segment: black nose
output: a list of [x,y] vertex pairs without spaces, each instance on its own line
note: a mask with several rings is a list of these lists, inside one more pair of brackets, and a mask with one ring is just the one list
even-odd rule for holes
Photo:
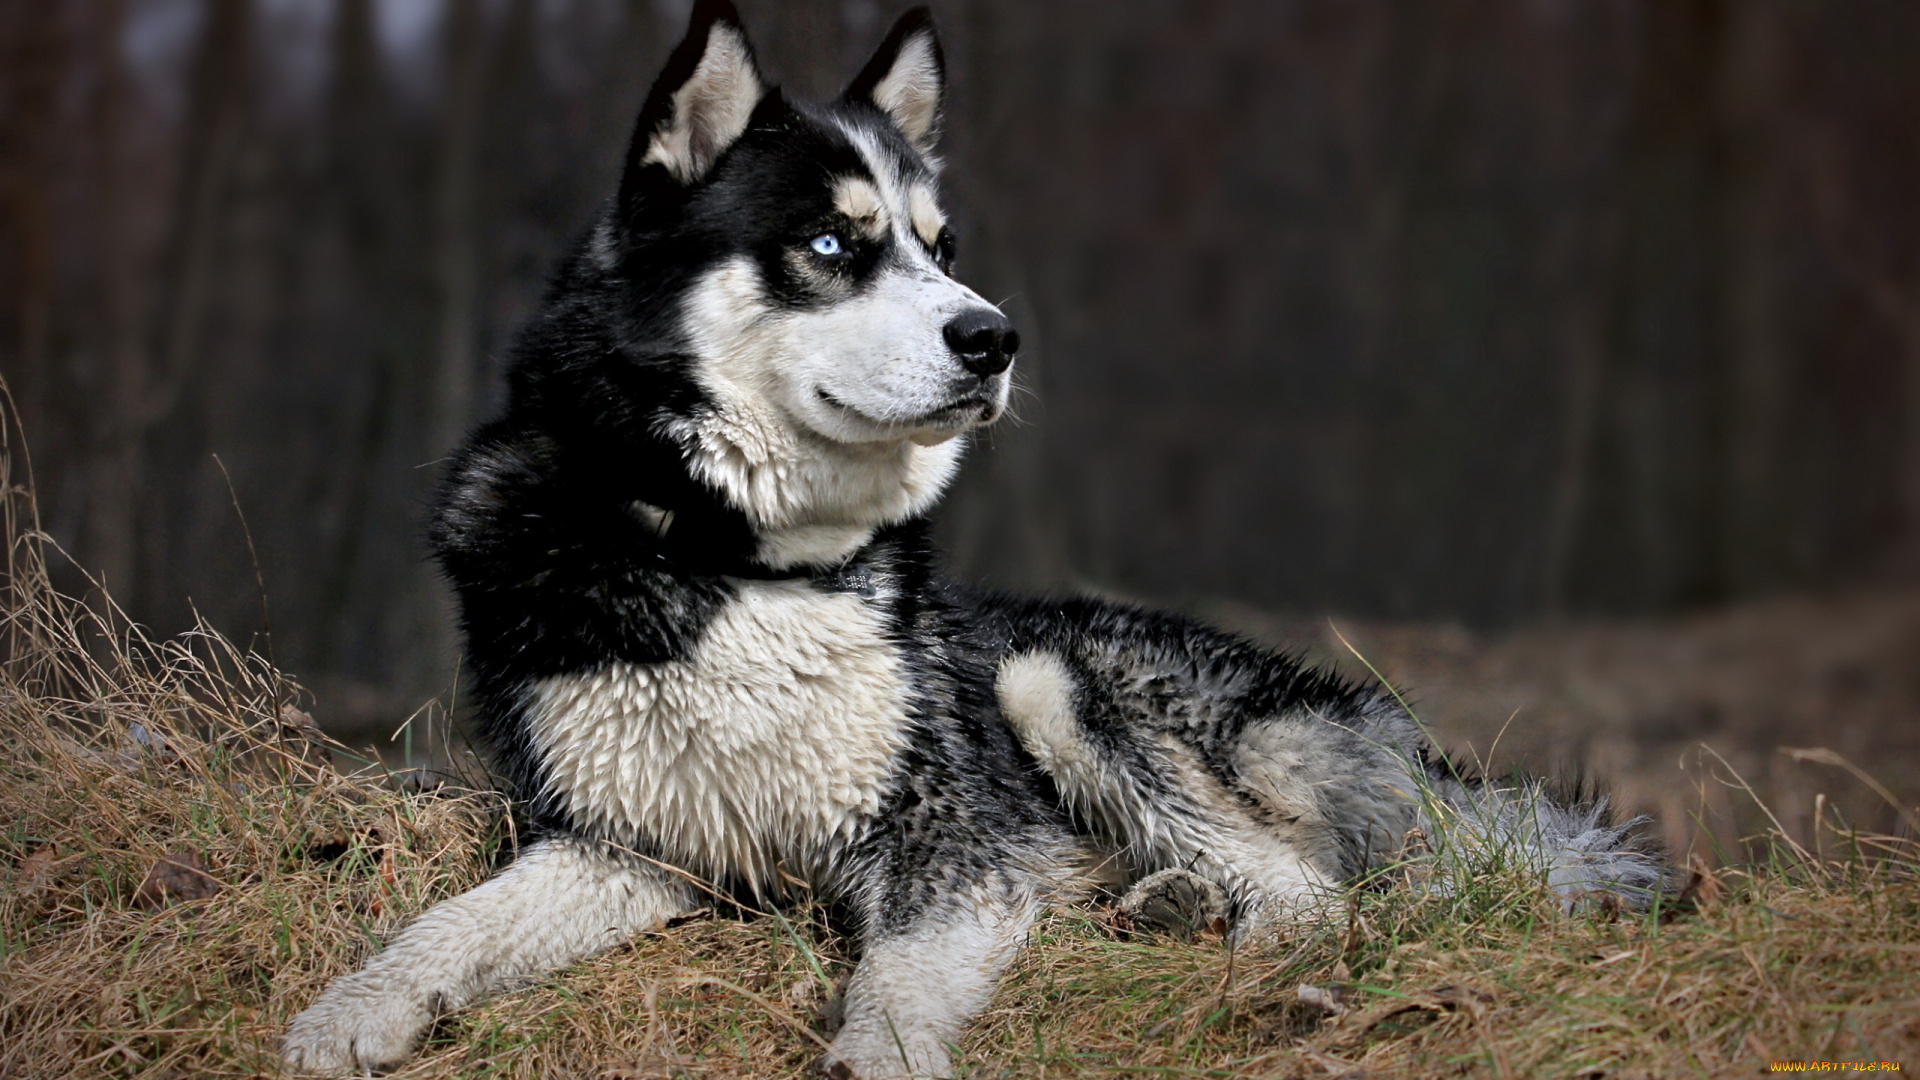
[[1019,347],[1019,337],[1007,317],[989,309],[972,309],[954,318],[943,329],[945,340],[967,370],[978,376],[985,377],[1003,372],[1010,366]]

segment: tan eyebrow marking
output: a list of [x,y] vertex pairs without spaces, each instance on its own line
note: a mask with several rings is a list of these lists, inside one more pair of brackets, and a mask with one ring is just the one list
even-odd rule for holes
[[910,216],[914,229],[924,242],[931,246],[937,242],[940,233],[946,224],[946,216],[935,200],[932,190],[926,186],[916,185],[910,190],[908,198]]
[[884,237],[888,230],[888,216],[880,192],[872,182],[858,177],[842,177],[835,183],[834,206],[852,222],[856,230],[866,239],[876,240]]

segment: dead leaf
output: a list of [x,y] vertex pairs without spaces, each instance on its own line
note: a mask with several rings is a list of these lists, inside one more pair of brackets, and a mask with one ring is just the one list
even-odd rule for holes
[[1425,993],[1389,1000],[1344,1016],[1338,1021],[1336,1037],[1331,1041],[1335,1046],[1358,1041],[1373,1028],[1389,1018],[1412,1011],[1445,1012],[1463,1012],[1477,1022],[1485,1016],[1487,1010],[1496,1000],[1492,994],[1472,988],[1449,984]]
[[1659,914],[1661,923],[1669,923],[1686,913],[1695,912],[1716,904],[1725,891],[1718,878],[1697,854],[1689,859],[1689,874],[1688,881],[1670,903],[1663,904]]
[[326,744],[328,740],[310,714],[289,703],[281,707],[278,717],[281,737],[287,748],[303,761],[321,768],[332,768],[332,758]]
[[807,976],[795,981],[787,990],[783,996],[786,1004],[797,1013],[808,1013],[816,1009],[824,996],[818,979],[811,976]]
[[22,860],[17,870],[15,880],[17,889],[24,894],[36,891],[50,880],[60,861],[55,845],[47,844],[37,849]]
[[342,858],[352,849],[349,835],[345,830],[335,829],[323,839],[309,846],[306,853],[309,858],[317,862],[326,863],[335,862]]
[[597,1080],[670,1080],[688,1075],[684,1063],[675,1057],[655,1055],[644,1055],[628,1066],[611,1069],[597,1074]]
[[710,906],[703,906],[677,915],[671,916],[661,925],[661,929],[671,929],[690,923],[711,920],[715,915],[715,909]]
[[1683,889],[1681,896],[1682,903],[1690,899],[1702,906],[1708,906],[1718,901],[1724,893],[1724,888],[1718,878],[1699,855],[1695,854],[1690,858],[1689,867],[1690,874],[1688,884]]
[[1346,1012],[1346,988],[1341,986],[1323,988],[1303,983],[1298,986],[1296,993],[1300,1002],[1304,1005],[1329,1015],[1338,1017]]
[[1366,1069],[1360,1065],[1317,1050],[1303,1049],[1301,1055],[1323,1070],[1330,1080],[1365,1080],[1369,1075]]
[[209,872],[204,858],[193,848],[180,848],[157,860],[150,869],[132,899],[136,905],[147,910],[157,910],[176,902],[190,902],[210,898],[223,887]]
[[1488,1008],[1497,1001],[1493,994],[1473,988],[1449,984],[1440,987],[1433,991],[1433,997],[1442,1007],[1465,1012],[1476,1021],[1483,1019]]

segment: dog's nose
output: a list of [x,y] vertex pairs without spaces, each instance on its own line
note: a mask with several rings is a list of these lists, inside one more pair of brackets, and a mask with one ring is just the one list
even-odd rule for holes
[[973,309],[959,315],[946,324],[943,331],[946,342],[967,370],[983,378],[1005,371],[1011,364],[1019,346],[1019,338],[1010,321],[1003,315],[990,309]]

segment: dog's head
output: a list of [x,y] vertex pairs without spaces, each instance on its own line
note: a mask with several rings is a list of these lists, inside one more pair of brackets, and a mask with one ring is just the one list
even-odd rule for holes
[[638,119],[618,198],[595,234],[589,256],[622,283],[638,322],[654,325],[643,337],[668,341],[696,395],[663,407],[650,422],[687,449],[690,468],[764,530],[804,526],[871,526],[919,512],[936,497],[958,458],[959,434],[997,419],[1005,409],[1018,336],[1002,312],[951,276],[956,243],[938,198],[936,146],[944,81],[942,50],[924,8],[905,14],[839,99],[823,103],[792,100],[765,84],[739,16],[725,0],[701,0]]

